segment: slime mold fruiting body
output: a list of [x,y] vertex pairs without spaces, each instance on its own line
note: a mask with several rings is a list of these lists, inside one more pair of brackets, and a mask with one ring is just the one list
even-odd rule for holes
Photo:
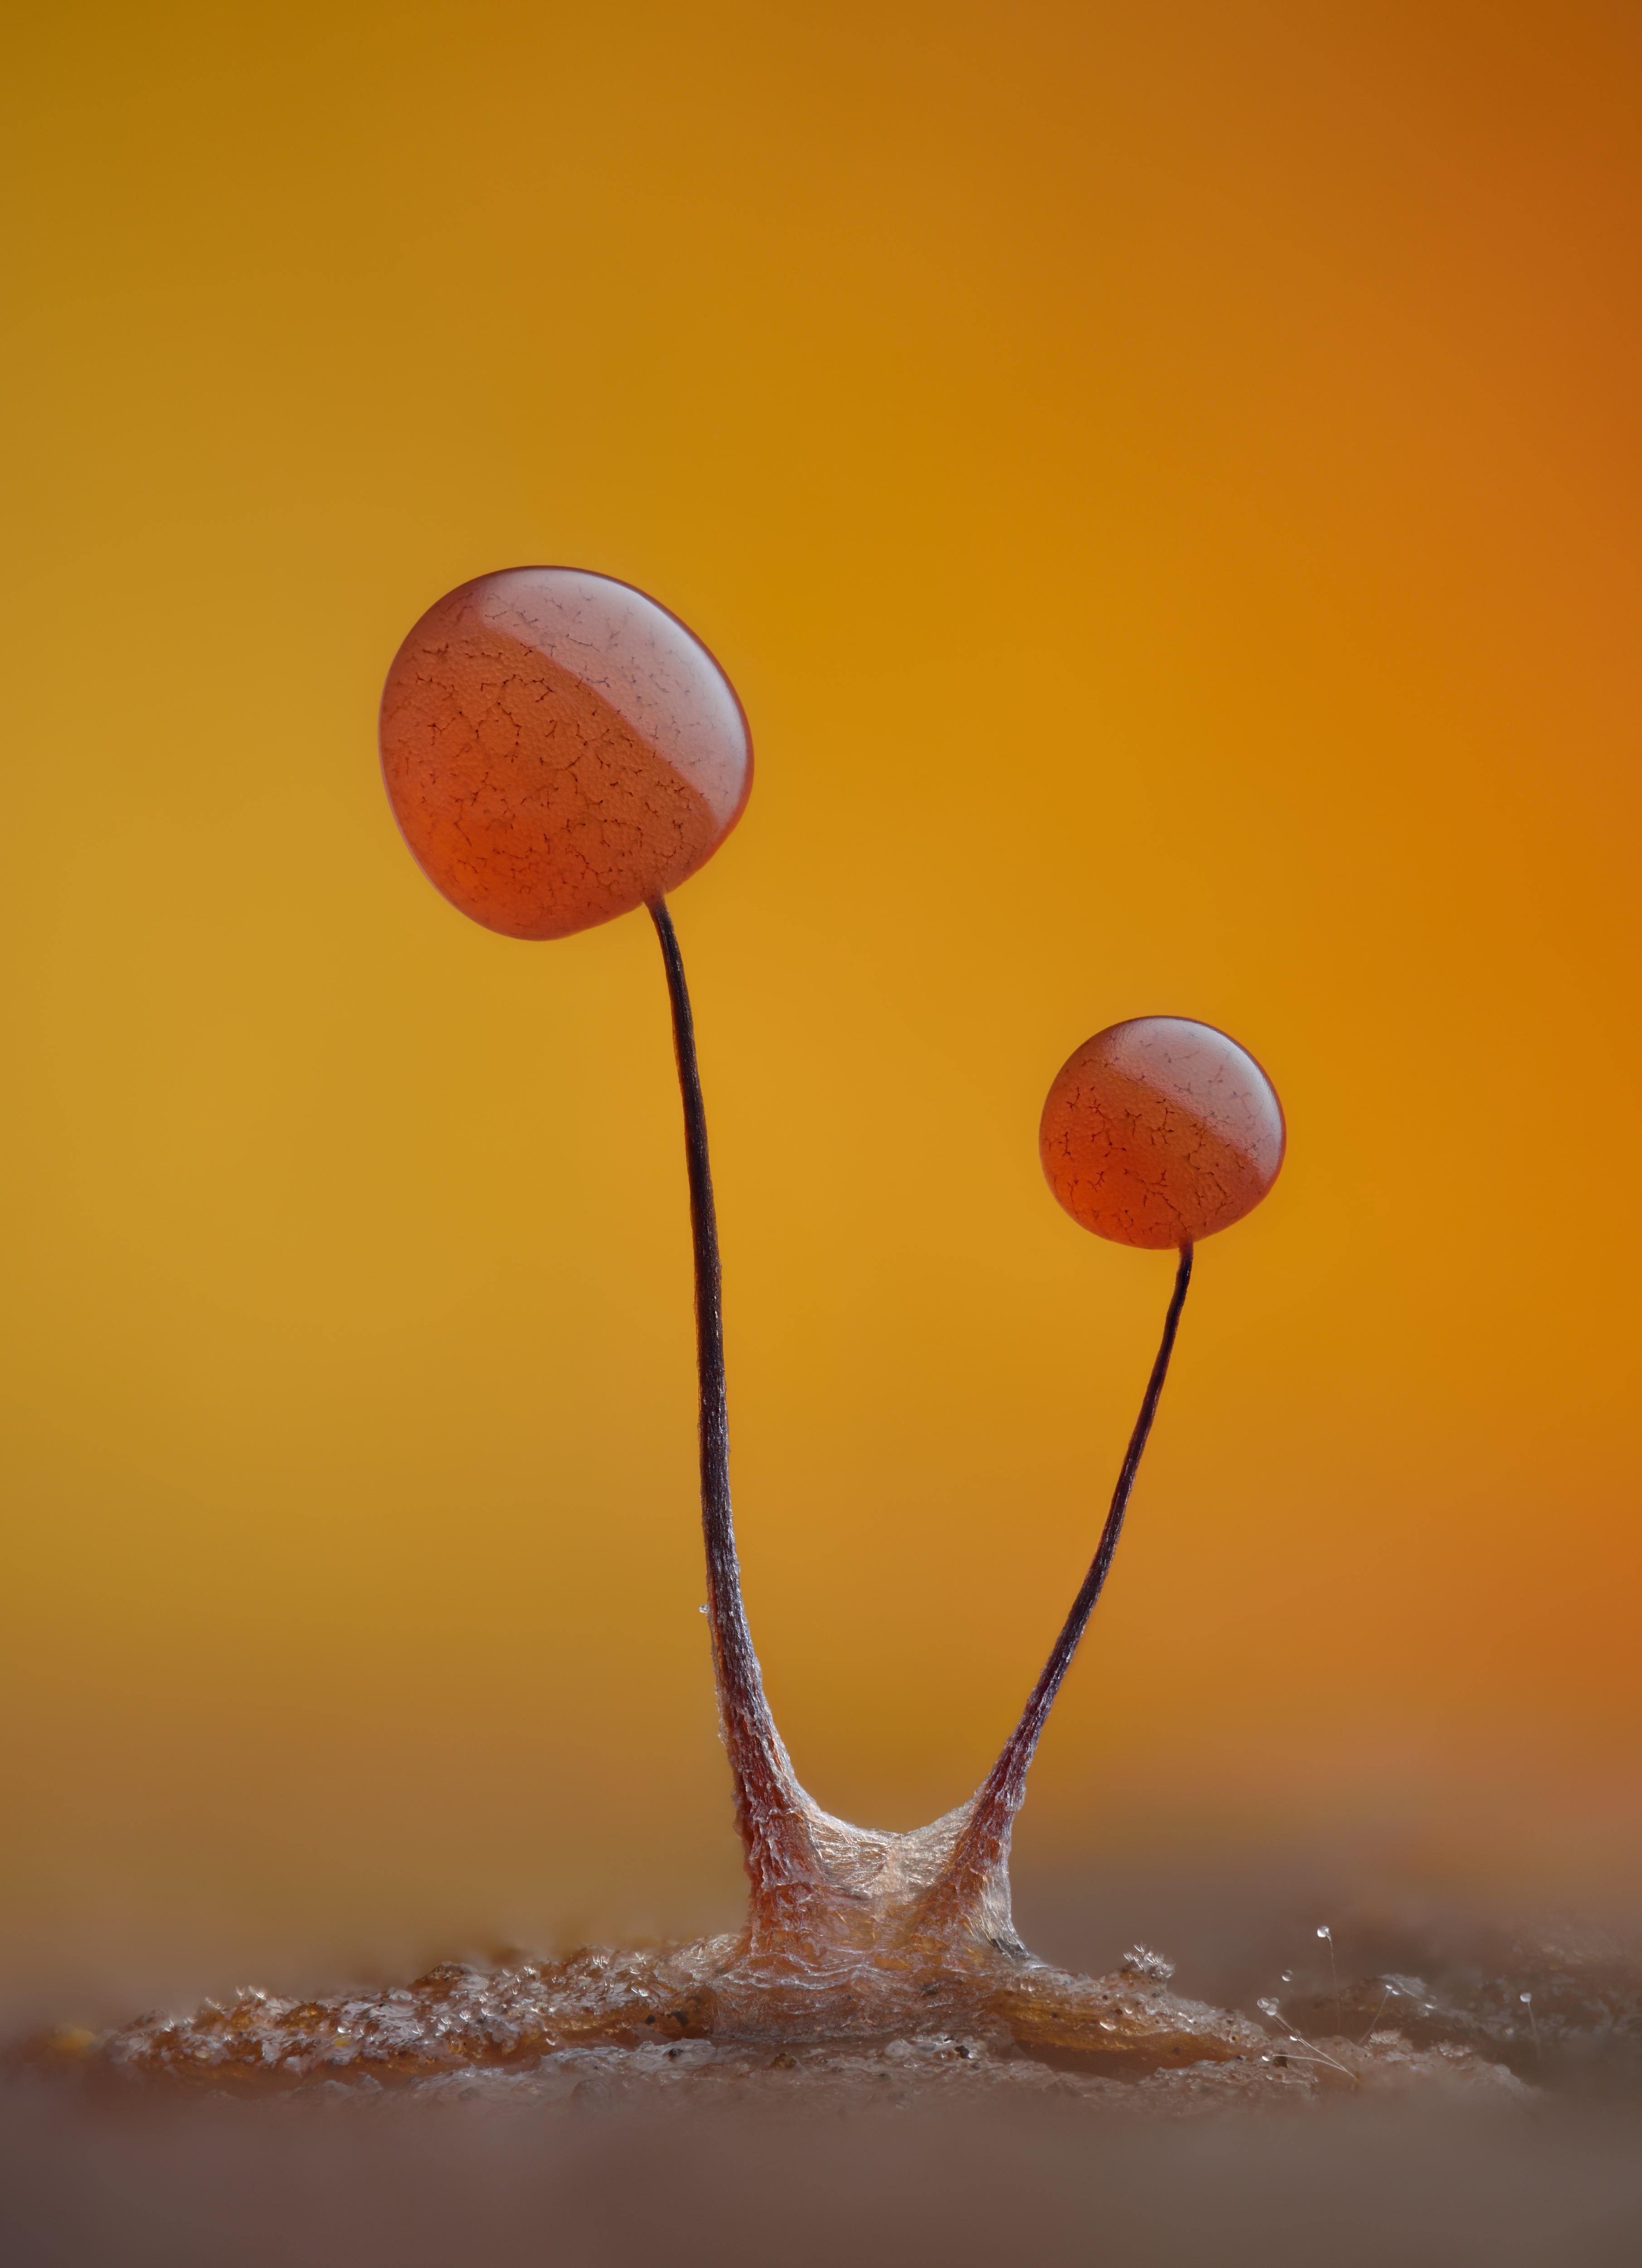
[[1008,1884],[1009,1837],[1038,1737],[1105,1580],[1173,1350],[1198,1241],[1240,1218],[1269,1188],[1282,1158],[1282,1115],[1259,1067],[1222,1034],[1173,1018],[1116,1026],[1080,1048],[1056,1080],[1043,1117],[1043,1160],[1058,1197],[1081,1224],[1117,1241],[1179,1252],[1162,1340],[1092,1565],[1020,1720],[980,1790],[966,1803],[915,1833],[868,1831],[825,1813],[800,1786],[770,1713],[742,1599],[730,1500],[719,1253],[704,1108],[684,965],[664,895],[698,869],[737,821],[749,794],[752,752],[741,706],[710,653],[675,618],[630,586],[574,570],[530,567],[465,583],[422,616],[392,662],[381,711],[384,778],[407,843],[443,895],[483,924],[516,939],[555,939],[645,905],[662,946],[684,1111],[695,1269],[702,1505],[714,1666],[751,1895],[744,1931],[684,1948],[492,1971],[441,1970],[401,1992],[291,2007],[253,1995],[183,2025],[147,2024],[105,2043],[106,2060],[211,2079],[331,2076],[348,2071],[410,2076],[612,2044],[700,2038],[747,2047],[967,2036],[987,2052],[1029,2051],[1131,2074],[1214,2061],[1260,2064],[1264,2033],[1243,2019],[1177,1999],[1149,1976],[1100,1980],[1069,1977],[1032,1959],[1013,1929]]
[[[522,939],[555,938],[646,903],[663,946],[684,1109],[695,1271],[702,1503],[714,1664],[751,1893],[748,1926],[733,1969],[714,1988],[761,2023],[860,2029],[896,2014],[910,1975],[922,1979],[1027,1959],[1009,1916],[1009,1833],[1039,1734],[1105,1578],[1173,1345],[1191,1265],[1190,1239],[1234,1219],[1256,1169],[1239,1162],[1235,1068],[1202,1063],[1204,1027],[1177,1025],[1172,1082],[1153,1119],[1153,1179],[1169,1193],[1187,1184],[1206,1145],[1231,1197],[1185,1207],[1184,1233],[1128,1241],[1178,1243],[1183,1252],[1161,1351],[1094,1565],[1015,1732],[973,1800],[913,1835],[871,1834],[822,1812],[798,1783],[769,1711],[742,1600],[730,1498],[720,1261],[706,1123],[686,980],[664,893],[700,865],[741,813],[751,780],[751,747],[740,704],[707,650],[669,614],[628,586],[572,570],[533,568],[480,578],[442,599],[416,625],[392,664],[381,711],[384,777],[408,843],[443,895],[486,925]],[[1160,1069],[1141,1042],[1117,1069],[1052,1101],[1071,1141],[1089,1133],[1092,1101],[1153,1093]],[[1229,1042],[1207,1040],[1248,1064]]]
[[429,877],[451,902],[487,927],[519,939],[560,939],[659,899],[698,870],[737,823],[751,787],[751,747],[745,718],[728,679],[683,623],[633,586],[572,569],[530,566],[485,576],[455,588],[420,618],[394,658],[383,695],[380,734],[385,784],[409,847]]
[[1285,1148],[1284,1120],[1275,1091],[1253,1057],[1224,1034],[1202,1023],[1174,1017],[1147,1017],[1120,1023],[1095,1035],[1074,1051],[1052,1082],[1039,1128],[1045,1172],[1059,1203],[1083,1226],[1118,1242],[1147,1248],[1181,1248],[1236,1222],[1265,1196],[1280,1169]]

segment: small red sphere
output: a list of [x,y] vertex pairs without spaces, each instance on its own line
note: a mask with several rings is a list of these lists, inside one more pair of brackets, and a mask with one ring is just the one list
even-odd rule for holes
[[521,939],[556,939],[619,916],[675,888],[703,865],[740,817],[751,788],[751,751],[746,720],[729,682],[706,648],[671,614],[632,586],[585,571],[538,566],[495,572],[458,586],[422,615],[395,656],[383,696],[380,730],[384,779],[405,839],[429,879],[456,906],[488,928]]
[[1041,1122],[1040,1149],[1046,1174],[1058,1201],[1084,1226],[1115,1241],[1147,1248],[1180,1248],[1229,1226],[1250,1211],[1272,1185],[1283,1160],[1286,1138],[1276,1092],[1254,1058],[1218,1029],[1189,1020],[1155,1016],[1120,1023],[1095,1035],[1072,1055],[1052,1085]]

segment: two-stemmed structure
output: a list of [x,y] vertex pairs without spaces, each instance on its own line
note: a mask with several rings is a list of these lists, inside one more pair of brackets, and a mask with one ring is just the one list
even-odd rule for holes
[[461,585],[421,617],[393,659],[382,704],[382,756],[388,792],[410,849],[446,898],[487,927],[522,939],[556,939],[645,906],[656,927],[665,966],[684,1109],[695,1270],[701,1485],[710,1623],[720,1707],[751,1896],[747,1931],[714,1980],[716,1996],[788,2025],[834,2031],[872,2027],[876,2006],[904,2001],[911,1979],[957,1978],[1026,1958],[1010,1920],[1008,1865],[1011,1829],[1040,1733],[1105,1580],[1168,1368],[1199,1240],[1241,1218],[1266,1192],[1281,1165],[1285,1130],[1275,1094],[1254,1060],[1221,1033],[1184,1020],[1151,1017],[1112,1027],[1080,1047],[1053,1081],[1041,1126],[1043,1160],[1057,1197],[1082,1225],[1117,1241],[1180,1254],[1163,1336],[1092,1565],[1018,1724],[976,1796],[927,1828],[905,1835],[866,1831],[825,1814],[799,1785],[769,1711],[743,1605],[731,1512],[719,1251],[703,1104],[685,976],[665,896],[710,858],[742,814],[751,784],[751,745],[741,704],[712,656],[676,618],[631,586],[577,570],[524,567]]

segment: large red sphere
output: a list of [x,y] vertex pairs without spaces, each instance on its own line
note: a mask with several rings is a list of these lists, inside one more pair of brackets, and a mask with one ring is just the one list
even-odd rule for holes
[[738,819],[751,789],[751,750],[747,724],[731,685],[706,648],[671,615],[632,586],[583,570],[535,566],[492,573],[456,588],[422,615],[395,656],[383,696],[380,732],[384,779],[403,834],[423,870],[449,900],[485,926],[520,939],[555,939],[617,917],[678,887],[706,861]]
[[1277,1094],[1254,1058],[1215,1027],[1175,1017],[1150,1017],[1119,1023],[1096,1035],[1075,1051],[1053,1081],[1043,1114],[1039,1142],[1045,1172],[1057,1199],[1082,1226],[1116,1241],[1147,1248],[1178,1248],[1228,1226],[1250,1211],[1272,1186],[1282,1163],[1286,1136]]

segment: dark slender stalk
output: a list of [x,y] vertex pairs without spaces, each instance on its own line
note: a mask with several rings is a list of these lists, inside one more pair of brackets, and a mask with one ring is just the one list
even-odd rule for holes
[[693,1236],[700,1406],[700,1461],[710,1629],[723,1732],[735,1779],[737,1818],[755,1889],[766,1889],[789,1877],[795,1812],[790,1768],[771,1717],[744,1612],[731,1509],[720,1256],[705,1116],[688,990],[676,933],[665,903],[659,898],[647,907],[660,940],[670,995],[676,1057],[683,1104]]
[[971,1816],[930,1897],[932,1906],[960,1905],[989,1881],[1007,1852],[1011,1825],[1023,1799],[1027,1774],[1047,1717],[1103,1589],[1122,1529],[1127,1506],[1167,1375],[1192,1269],[1193,1247],[1180,1247],[1177,1270],[1159,1348],[1092,1563],[1020,1719],[975,1800]]

